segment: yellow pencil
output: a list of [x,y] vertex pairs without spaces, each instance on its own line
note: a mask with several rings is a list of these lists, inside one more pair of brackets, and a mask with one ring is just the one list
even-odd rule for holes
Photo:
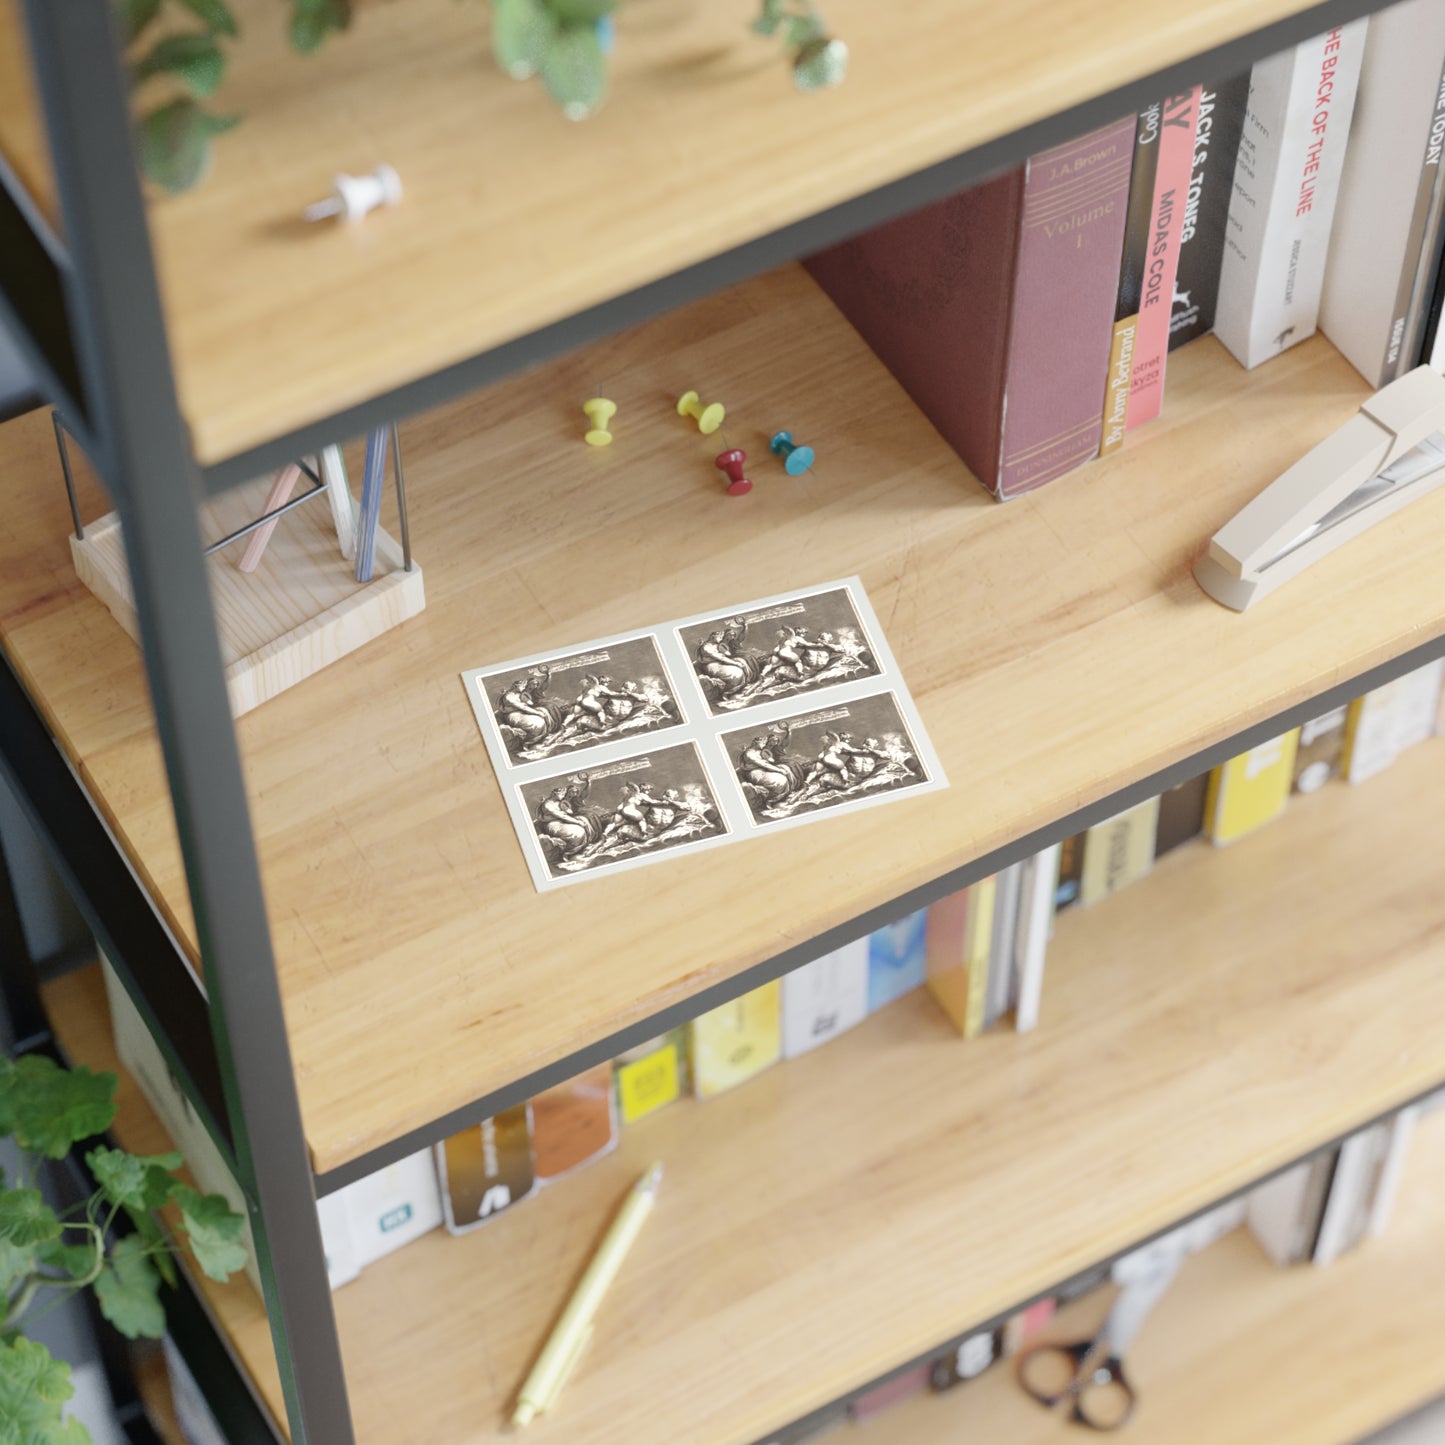
[[553,1405],[592,1333],[592,1320],[653,1207],[663,1170],[659,1162],[637,1181],[628,1194],[521,1389],[511,1423],[521,1428]]

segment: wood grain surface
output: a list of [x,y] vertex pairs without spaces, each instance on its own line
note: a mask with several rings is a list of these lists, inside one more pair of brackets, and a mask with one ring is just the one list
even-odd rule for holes
[[[1366,387],[1323,339],[1246,374],[1209,338],[1176,354],[1166,412],[1117,455],[1003,507],[992,503],[805,275],[790,267],[404,427],[415,552],[426,562],[428,610],[244,717],[238,726],[307,1135],[322,1172],[825,930],[1432,637],[1445,627],[1445,491],[1423,498],[1246,615],[1219,608],[1192,581],[1189,561],[1231,513],[1357,407]],[[459,675],[460,671],[856,573],[860,574],[952,785],[940,792],[540,895],[534,891]],[[75,579],[67,551],[65,502],[45,416],[0,429],[0,638],[177,934],[195,951],[181,860],[140,662],[128,638]],[[672,410],[687,384],[719,396],[759,485],[747,498],[726,497],[711,460],[718,447]],[[586,448],[580,402],[602,386],[619,404],[613,447]],[[812,473],[789,479],[767,454],[766,438],[781,425],[819,450]]]
[[[903,10],[871,0],[830,0],[825,18],[852,51],[847,82],[832,92],[798,93],[780,44],[749,32],[756,0],[633,0],[619,13],[610,100],[583,125],[567,121],[538,85],[509,81],[489,58],[487,9],[455,0],[368,0],[350,33],[304,59],[285,45],[285,17],[270,0],[235,0],[242,33],[214,106],[245,121],[217,142],[213,172],[190,195],[152,198],[151,217],[180,393],[199,459],[208,463],[410,381],[1303,9],[1303,0],[1204,0],[1163,8],[1145,24],[1125,0],[1079,6],[1064,0],[914,0]],[[380,161],[396,167],[406,192],[400,206],[353,227],[302,223],[303,207],[327,195],[334,172],[367,173]]]
[[[1437,1344],[1445,1335],[1445,1297],[1436,1263],[1445,1222],[1445,1114],[1437,1113],[1416,1131],[1399,1202],[1388,1232],[1324,1269],[1275,1267],[1245,1231],[1238,1231],[1188,1263],[1142,1331],[1128,1364],[1140,1401],[1125,1438],[1136,1445],[1351,1445],[1445,1391],[1445,1365]],[[844,1445],[955,1445],[962,1440],[988,1441],[990,1445],[1066,1445],[1080,1433],[1032,1403],[1016,1386],[1006,1365],[949,1394],[922,1396],[836,1438]],[[1098,1325],[1107,1301],[1090,1298],[1059,1314],[1055,1338],[1083,1338]]]
[[[1445,739],[1423,744],[1367,785],[1334,784],[1293,804],[1279,822],[1224,850],[1195,842],[1171,853],[1150,877],[1092,909],[1061,916],[1050,954],[1040,1028],[962,1041],[924,991],[883,1010],[848,1035],[709,1101],[682,1100],[624,1131],[620,1149],[463,1238],[436,1231],[372,1266],[334,1295],[359,1439],[367,1445],[499,1443],[515,1391],[623,1191],[655,1159],[666,1167],[659,1203],[598,1318],[595,1337],[554,1413],[528,1430],[540,1445],[636,1445],[643,1440],[745,1445],[1445,1079],[1445,904],[1438,889],[1438,798],[1445,783]],[[1349,1366],[1365,1397],[1340,1419],[1377,1423],[1422,1397],[1441,1375],[1437,1331],[1405,1348],[1398,1382],[1363,1356]],[[54,984],[47,996],[66,1048],[87,1061],[110,1061],[101,983],[94,970]],[[222,1290],[201,1282],[240,1351],[274,1401],[274,1363],[254,1292],[245,1282]],[[1421,1254],[1413,1314],[1356,1322],[1387,1343],[1441,1316],[1436,1252]],[[1146,1395],[1173,1349],[1214,1350],[1208,1331],[1191,1345],[1174,1334],[1168,1347],[1141,1342],[1138,1379]],[[1221,1385],[1226,1366],[1199,1358],[1204,1380],[1179,1383],[1191,1407]],[[137,1100],[127,1089],[119,1134],[152,1147]],[[1243,1312],[1236,1363],[1255,1320],[1272,1329],[1270,1300],[1262,1290]],[[1253,1403],[1273,1420],[1298,1403],[1283,1394]],[[1296,1275],[1270,1273],[1287,1299]],[[1260,1343],[1261,1359],[1276,1361],[1284,1345]]]

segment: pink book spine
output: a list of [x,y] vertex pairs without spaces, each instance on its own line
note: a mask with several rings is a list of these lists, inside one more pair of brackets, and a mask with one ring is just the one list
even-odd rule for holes
[[1162,407],[1169,332],[1187,197],[1191,182],[1201,89],[1197,87],[1185,93],[1169,97],[1164,104],[1156,174],[1152,230],[1136,334],[1132,374],[1126,416],[1126,431],[1158,417]]
[[1027,164],[1006,368],[1005,400],[1000,438],[997,493],[1002,499],[1028,491],[1092,459],[1097,453],[1101,429],[1100,404],[1106,381],[1133,150],[1134,116],[1128,116],[1070,143],[1032,157]]

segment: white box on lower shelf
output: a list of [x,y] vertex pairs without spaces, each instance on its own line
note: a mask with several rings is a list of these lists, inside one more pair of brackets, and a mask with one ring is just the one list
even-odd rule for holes
[[[442,1224],[440,1191],[430,1149],[424,1149],[318,1200],[318,1215],[332,1289],[356,1277],[362,1268]],[[203,1191],[223,1195],[231,1207],[246,1218],[247,1274],[257,1289],[261,1289],[245,1197],[224,1158],[172,1072],[133,1001],[112,966],[102,955],[101,960],[117,1055],[157,1115]]]

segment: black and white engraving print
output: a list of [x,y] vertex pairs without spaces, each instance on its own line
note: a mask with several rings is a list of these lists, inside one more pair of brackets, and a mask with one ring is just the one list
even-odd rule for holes
[[679,725],[684,719],[654,639],[648,634],[588,651],[561,655],[530,666],[502,669],[478,677],[475,682],[514,767]]
[[722,740],[755,823],[760,826],[847,805],[927,783],[928,773],[892,692],[881,693],[789,717],[753,729],[743,728],[724,734]]
[[695,744],[688,743],[520,785],[519,791],[550,878],[565,877],[699,842],[728,832]]
[[782,698],[810,693],[829,686],[879,675],[881,668],[846,586],[822,592],[786,600],[762,609],[723,615],[677,629],[682,643],[713,715],[726,714]]

